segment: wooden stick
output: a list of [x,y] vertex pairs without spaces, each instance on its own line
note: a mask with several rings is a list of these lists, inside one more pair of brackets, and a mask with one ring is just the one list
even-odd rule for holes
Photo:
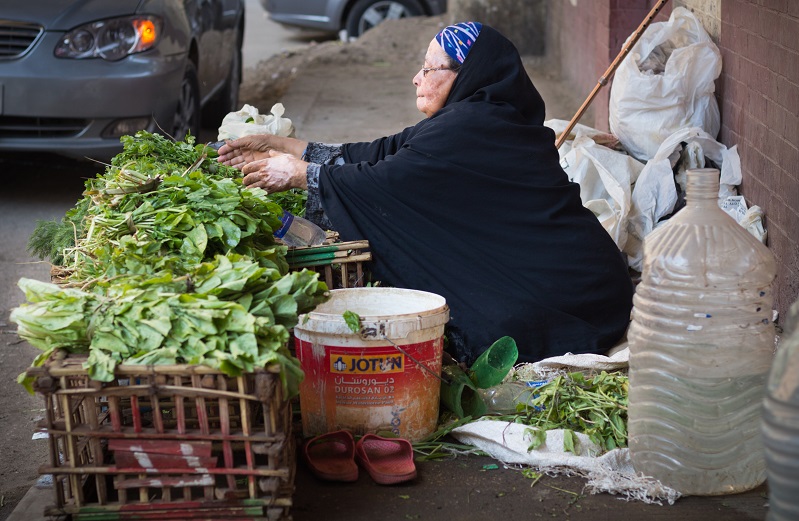
[[[186,500],[167,503],[163,501],[145,504],[134,503],[126,505],[123,501],[101,506],[92,505],[91,515],[72,505],[66,505],[59,508],[45,507],[45,515],[54,516],[62,516],[66,514],[81,514],[81,519],[101,519],[124,519],[117,514],[124,510],[128,515],[127,520],[140,511],[143,519],[163,519],[163,517],[154,517],[160,513],[176,514],[184,511],[188,514],[180,519],[196,519],[201,513],[209,513],[201,519],[220,519],[218,516],[221,511],[225,515],[225,519],[242,519],[241,516],[231,517],[231,512],[251,509],[255,507],[260,509],[264,507],[291,507],[293,502],[291,497],[271,497],[248,499],[245,506],[231,506],[216,502],[208,503],[202,501],[190,502]],[[266,519],[258,509],[258,514],[255,519]],[[245,519],[254,519],[251,511]],[[120,489],[121,494],[125,489]]]
[[349,258],[353,258],[362,255],[370,255],[370,253],[360,253],[353,250],[347,250],[345,251],[341,251],[322,253],[292,257],[288,257],[286,258],[289,265],[295,265],[301,263],[307,263],[315,261],[334,260],[339,260],[345,262]]
[[[215,389],[208,389],[197,387],[189,387],[151,384],[153,385],[132,385],[125,387],[108,387],[103,390],[102,395],[110,397],[114,396],[123,397],[146,397],[151,395],[155,392],[167,395],[174,392],[173,396],[178,396],[186,398],[222,398],[239,399],[239,398],[257,401],[257,397],[228,391],[223,391]],[[95,396],[102,393],[92,389],[71,389],[57,392],[58,395],[71,396],[78,396],[82,395]]]
[[565,129],[558,138],[556,142],[556,148],[559,148],[566,140],[574,127],[582,116],[601,88],[607,84],[610,78],[617,68],[637,42],[645,30],[669,0],[659,0],[652,9],[644,20],[623,47],[621,51],[600,78],[591,92]]
[[[239,476],[274,476],[288,479],[291,469],[284,467],[273,469],[264,468],[259,466],[254,468],[225,468],[221,467],[197,469],[176,468],[148,469],[148,475],[174,474],[179,475],[209,474],[214,475],[224,475],[229,474]],[[130,474],[137,474],[141,472],[142,468],[120,468],[113,466],[58,467],[40,466],[39,470],[40,474],[63,474],[75,477],[83,475]]]
[[[48,429],[48,434],[60,436],[76,435],[106,439],[110,439],[161,440],[194,441],[221,441],[223,437],[220,432],[206,435],[201,434],[198,429],[187,429],[184,434],[174,433],[158,433],[153,430],[145,430],[140,433],[132,432],[132,429],[120,432],[114,432],[106,428],[94,431],[86,426],[82,426],[68,431],[58,428]],[[241,434],[231,434],[227,439],[233,442],[239,442],[250,441],[254,443],[264,443],[268,444],[281,442],[283,438],[279,435],[273,434],[269,435],[256,433],[249,436]],[[274,409],[271,405],[268,409]]]
[[[120,364],[115,367],[115,376],[120,377],[129,375],[136,376],[144,376],[152,374],[159,374],[191,376],[195,374],[206,375],[222,374],[220,370],[201,365],[176,364],[172,365],[150,365]],[[26,375],[37,377],[49,375],[53,377],[72,376],[87,376],[87,371],[82,366],[88,357],[79,355],[69,355],[68,364],[36,367],[31,367],[26,371]],[[264,371],[272,373],[280,373],[280,364],[271,364],[264,368],[255,368],[254,372]]]

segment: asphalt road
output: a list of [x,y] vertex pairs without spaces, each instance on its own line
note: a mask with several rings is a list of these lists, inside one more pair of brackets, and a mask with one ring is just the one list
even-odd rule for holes
[[243,64],[245,68],[244,77],[248,77],[246,68],[255,66],[261,61],[281,51],[292,50],[302,47],[313,41],[322,41],[335,39],[338,35],[282,26],[269,20],[267,13],[262,8],[259,0],[245,0],[245,32],[243,50]]
[[11,309],[24,301],[24,296],[16,285],[21,276],[47,281],[49,265],[37,261],[26,252],[26,244],[37,220],[59,218],[76,202],[82,190],[81,178],[89,173],[86,164],[80,167],[66,166],[59,158],[22,158],[11,160],[0,158],[0,180],[3,186],[0,190],[0,455],[0,490],[1,496],[0,519],[5,519],[21,496],[38,477],[37,468],[47,457],[48,450],[45,440],[31,440],[36,421],[45,415],[41,398],[28,395],[16,381],[16,377],[27,368],[39,351],[28,344],[19,340],[15,333],[17,327],[8,320]]

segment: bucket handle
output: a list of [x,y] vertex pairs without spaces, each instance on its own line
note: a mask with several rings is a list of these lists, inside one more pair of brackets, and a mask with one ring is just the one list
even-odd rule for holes
[[441,376],[442,375],[437,374],[427,366],[419,361],[411,355],[405,350],[390,339],[383,333],[382,335],[382,339],[388,342],[393,346],[400,352],[414,362],[418,366],[429,373],[433,376],[438,379],[444,384],[450,383]]

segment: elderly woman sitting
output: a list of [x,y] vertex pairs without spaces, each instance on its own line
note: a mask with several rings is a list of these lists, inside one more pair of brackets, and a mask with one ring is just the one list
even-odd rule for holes
[[445,297],[451,309],[447,351],[467,365],[501,336],[512,336],[518,344],[521,362],[567,353],[603,353],[622,337],[628,325],[633,289],[624,259],[595,216],[580,203],[579,186],[569,181],[560,165],[553,131],[544,125],[545,104],[524,70],[517,48],[496,30],[478,23],[462,23],[445,28],[430,42],[423,67],[414,78],[417,108],[428,117],[397,134],[368,143],[329,145],[267,135],[241,138],[221,147],[219,160],[242,169],[245,184],[272,192],[296,188],[308,189],[307,217],[338,232],[343,240],[368,239],[373,254],[372,273],[386,285],[434,292]]

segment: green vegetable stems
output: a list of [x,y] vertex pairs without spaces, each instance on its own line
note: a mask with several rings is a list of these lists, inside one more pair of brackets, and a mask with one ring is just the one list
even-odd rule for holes
[[279,362],[289,395],[296,393],[302,372],[287,348],[289,329],[296,324],[298,314],[307,312],[328,298],[326,286],[313,271],[287,272],[286,247],[276,243],[271,233],[279,224],[284,209],[261,189],[245,189],[239,171],[216,162],[216,151],[195,143],[191,136],[177,143],[155,134],[141,132],[122,138],[124,150],[114,158],[105,173],[87,181],[84,195],[62,220],[39,222],[29,242],[29,250],[67,273],[66,284],[61,286],[24,279],[19,282],[29,301],[13,311],[11,319],[19,325],[19,335],[44,351],[33,363],[39,366],[54,349],[90,354],[86,367],[93,380],[112,381],[116,364],[204,364],[233,376]]

